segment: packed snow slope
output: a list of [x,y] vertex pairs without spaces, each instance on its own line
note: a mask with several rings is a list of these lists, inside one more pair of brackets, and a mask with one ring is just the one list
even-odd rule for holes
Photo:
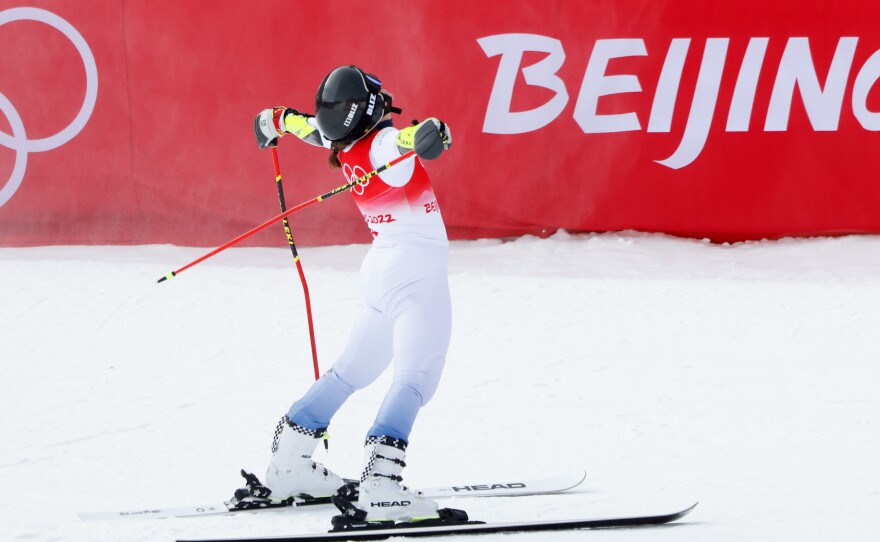
[[[880,529],[880,237],[866,236],[721,245],[643,234],[570,235],[563,232],[546,239],[490,240],[452,243],[450,274],[454,305],[454,332],[446,370],[436,398],[422,411],[411,439],[406,478],[413,487],[545,475],[583,467],[589,478],[580,491],[558,496],[445,501],[487,521],[670,512],[700,500],[698,508],[677,526],[642,530],[484,536],[481,540],[738,541],[876,540]],[[327,530],[332,509],[322,508],[186,519],[80,522],[75,513],[212,503],[224,501],[240,483],[239,468],[264,473],[276,421],[314,379],[301,287],[288,249],[231,249],[159,285],[155,280],[207,251],[169,246],[0,248],[0,482],[0,540],[141,541],[276,535]],[[310,287],[322,372],[341,350],[360,300],[355,276],[366,246],[306,248],[300,252]],[[330,428],[330,450],[315,456],[347,477],[359,474],[362,439],[390,381],[386,375],[343,406]]]

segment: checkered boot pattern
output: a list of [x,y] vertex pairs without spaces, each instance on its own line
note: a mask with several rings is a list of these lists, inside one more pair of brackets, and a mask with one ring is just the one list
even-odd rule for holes
[[437,502],[423,496],[420,492],[411,490],[402,484],[402,471],[405,466],[405,454],[407,442],[387,436],[368,437],[365,446],[365,458],[358,499],[354,506],[366,513],[365,522],[414,522],[439,518]]
[[271,500],[282,500],[291,497],[321,498],[336,495],[338,489],[346,483],[343,479],[319,463],[312,460],[312,454],[324,435],[325,429],[311,430],[295,424],[285,415],[279,423],[276,429],[272,447],[273,456],[265,476],[265,486],[271,489]]

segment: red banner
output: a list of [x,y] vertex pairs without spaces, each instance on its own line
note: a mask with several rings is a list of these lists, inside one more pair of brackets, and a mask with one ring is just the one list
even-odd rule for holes
[[[398,124],[435,115],[452,126],[454,147],[428,166],[452,238],[544,234],[562,227],[571,231],[642,230],[726,241],[786,236],[880,231],[880,160],[874,151],[880,124],[880,32],[876,27],[880,5],[866,1],[767,1],[751,4],[653,0],[510,2],[504,0],[413,2],[382,8],[343,1],[288,2],[281,0],[221,3],[211,1],[91,0],[18,1],[0,0],[0,244],[8,246],[59,244],[172,244],[215,247],[279,212],[270,154],[255,147],[252,119],[263,107],[286,105],[310,112],[319,81],[334,66],[353,63],[379,76],[405,111]],[[370,238],[351,200],[342,195],[291,217],[294,235],[299,244],[367,242]],[[326,166],[326,153],[288,137],[278,146],[289,207],[347,182]],[[248,240],[251,245],[279,245],[287,242],[280,225]]]

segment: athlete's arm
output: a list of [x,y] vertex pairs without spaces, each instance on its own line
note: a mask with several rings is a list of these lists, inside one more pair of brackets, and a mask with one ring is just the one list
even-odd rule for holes
[[[383,128],[383,122],[377,127],[379,131],[372,142],[370,150],[370,157],[373,168],[378,168],[398,158],[408,150],[402,149],[398,146],[397,137],[400,132],[388,121]],[[414,159],[410,158],[386,170],[380,174],[381,179],[390,186],[401,187],[408,183],[413,174],[415,166]]]
[[273,147],[277,145],[277,139],[289,133],[294,135],[303,141],[314,146],[329,148],[331,142],[322,136],[318,129],[314,116],[303,113],[291,108],[278,107],[271,109],[265,109],[255,118],[254,127],[258,145],[261,148]]
[[299,112],[293,109],[286,109],[284,116],[284,128],[286,133],[291,133],[303,141],[312,145],[326,148],[330,148],[331,142],[327,139],[323,137],[317,126],[316,120],[314,116]]
[[430,160],[436,159],[443,151],[448,150],[452,143],[451,130],[448,125],[438,119],[431,117],[422,122],[399,131],[396,138],[402,154],[412,148],[422,158]]

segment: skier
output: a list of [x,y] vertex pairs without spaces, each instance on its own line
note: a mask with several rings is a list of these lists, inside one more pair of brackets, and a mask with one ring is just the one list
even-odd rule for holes
[[[345,496],[349,501],[334,499],[346,515],[366,523],[441,520],[449,515],[437,503],[402,485],[402,472],[410,433],[418,411],[435,393],[445,362],[451,331],[451,307],[447,273],[448,243],[445,226],[428,175],[420,160],[413,156],[350,190],[371,232],[373,243],[361,267],[359,277],[364,303],[343,352],[330,369],[289,410],[276,428],[272,457],[262,491],[250,491],[255,498],[271,490],[271,498]],[[419,158],[433,161],[451,146],[451,128],[434,117],[398,131],[392,124],[392,95],[381,87],[380,79],[354,66],[343,66],[330,71],[317,90],[314,116],[286,107],[266,108],[255,118],[254,127],[259,147],[277,146],[278,139],[290,133],[309,144],[330,149],[329,166],[341,170],[349,183],[412,149]],[[366,437],[364,465],[357,497],[346,481],[311,458],[333,415],[353,392],[372,383],[394,361],[393,382]]]

